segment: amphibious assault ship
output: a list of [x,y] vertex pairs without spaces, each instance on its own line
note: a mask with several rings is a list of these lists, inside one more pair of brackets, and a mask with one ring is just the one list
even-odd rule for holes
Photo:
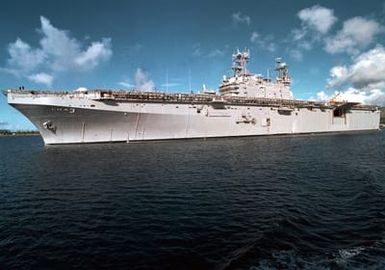
[[324,102],[303,101],[294,99],[290,87],[291,82],[287,65],[280,58],[276,60],[276,80],[249,73],[246,67],[250,55],[248,51],[243,52],[237,51],[233,56],[233,77],[224,77],[218,92],[203,91],[198,94],[160,92],[156,91],[148,92],[138,90],[126,91],[98,90],[87,90],[67,92],[19,90],[6,90],[8,103],[24,114],[37,128],[46,144],[94,143],[99,142],[130,142],[154,140],[244,136],[334,132],[368,131],[379,129],[380,112],[378,108],[353,102],[332,100]]

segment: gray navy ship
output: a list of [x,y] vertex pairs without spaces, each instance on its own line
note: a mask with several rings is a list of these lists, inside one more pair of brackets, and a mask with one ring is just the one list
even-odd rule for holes
[[160,92],[156,91],[146,92],[139,89],[130,91],[94,90],[83,90],[68,92],[20,90],[6,90],[8,103],[24,114],[37,128],[46,144],[94,143],[99,142],[130,142],[158,140],[223,137],[337,132],[368,131],[379,130],[380,112],[376,106],[364,105],[354,102],[332,100],[321,102],[304,101],[294,99],[290,87],[291,82],[287,65],[280,58],[276,59],[277,76],[275,80],[249,73],[246,66],[250,56],[248,51],[237,51],[233,56],[233,76],[223,78],[218,94],[214,91],[202,91],[198,94]]

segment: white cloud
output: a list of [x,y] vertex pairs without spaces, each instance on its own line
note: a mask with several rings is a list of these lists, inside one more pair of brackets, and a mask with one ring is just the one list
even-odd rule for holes
[[383,27],[376,21],[371,19],[366,19],[362,17],[355,17],[348,20],[343,23],[343,28],[335,35],[326,39],[325,48],[326,51],[333,54],[343,52],[347,52],[351,54],[357,54],[359,51],[359,49],[363,49],[373,42],[376,35],[383,31]]
[[[16,76],[23,76],[37,83],[48,85],[53,82],[53,76],[48,74],[43,70],[50,71],[48,73],[64,71],[84,71],[93,69],[98,66],[101,62],[106,61],[112,56],[111,44],[111,40],[107,38],[101,41],[93,42],[88,47],[84,47],[78,40],[72,37],[68,31],[61,30],[53,26],[47,18],[40,16],[41,28],[37,30],[42,36],[40,40],[40,47],[34,48],[19,38],[13,43],[9,44],[8,48],[9,58],[7,61],[7,66],[0,69]],[[41,76],[42,73],[49,76]]]
[[111,40],[111,39],[104,38],[101,42],[93,42],[89,48],[85,51],[80,53],[79,54],[77,58],[75,58],[75,63],[80,67],[86,69],[92,69],[96,67],[100,62],[108,60],[111,56],[112,52],[110,48]]
[[[326,101],[330,99],[332,97],[327,94],[326,93],[326,92],[322,90],[323,91],[320,91],[316,93],[317,99],[318,100],[322,101]],[[310,100],[314,99],[311,96]]]
[[347,90],[338,92],[337,90],[333,95],[328,95],[325,91],[321,91],[317,93],[317,100],[323,101],[327,101],[335,97],[336,100],[341,101],[358,102],[364,104],[370,105],[385,106],[385,94],[384,90],[378,89],[372,89],[367,91],[363,90],[356,89],[350,86]]
[[233,23],[236,25],[241,24],[245,24],[250,25],[251,21],[251,18],[247,15],[245,15],[240,12],[235,12],[237,13],[233,13],[231,17],[232,17]]
[[352,84],[356,88],[363,88],[373,86],[373,85],[378,86],[379,83],[385,83],[385,48],[379,45],[375,48],[368,51],[358,56],[353,59],[354,63],[349,66],[337,66],[333,67],[330,71],[331,78],[328,82],[330,87],[336,87],[341,86],[345,84]]
[[111,46],[111,39],[104,39],[100,42],[94,42],[86,49],[82,51],[80,42],[70,36],[70,35],[67,31],[58,29],[53,26],[48,19],[44,17],[40,17],[41,23],[41,27],[40,32],[44,35],[40,42],[42,48],[45,54],[49,55],[51,59],[51,66],[53,70],[67,70],[73,68],[84,70],[89,70],[94,68],[101,62],[109,59],[112,55]]
[[335,66],[330,69],[330,75],[331,79],[329,79],[328,84],[329,87],[337,87],[342,85],[346,83],[348,79],[348,70],[346,66]]
[[34,69],[44,62],[46,57],[44,53],[41,49],[33,49],[30,45],[18,38],[15,42],[8,45],[8,52],[10,56],[7,62],[9,66],[8,71],[15,75],[22,75]]
[[42,49],[46,55],[50,57],[49,62],[50,65],[53,70],[65,70],[69,68],[74,68],[74,59],[78,56],[80,49],[80,45],[75,39],[70,37],[68,32],[56,28],[51,24],[49,20],[41,16],[40,18],[41,24],[41,28],[38,30],[43,36],[40,42]]
[[250,37],[250,41],[260,49],[266,50],[270,52],[274,52],[277,50],[277,46],[276,43],[273,42],[274,38],[272,35],[269,35],[263,36],[258,33],[259,32],[253,31]]
[[135,87],[137,90],[146,91],[152,91],[155,89],[155,85],[153,81],[148,78],[148,74],[141,69],[139,67],[136,71],[134,80],[135,82]]
[[351,87],[351,88],[347,89],[346,91],[342,92],[338,98],[341,100],[347,100],[353,102],[358,102],[366,104],[380,105],[384,105],[385,103],[385,94],[382,90],[378,89],[372,89],[368,91],[361,90],[357,89]]
[[331,9],[326,8],[318,5],[315,5],[310,8],[306,8],[299,11],[297,15],[301,19],[304,24],[321,33],[322,34],[326,34],[332,26],[337,20],[337,18],[333,15],[334,11]]
[[43,84],[49,87],[52,85],[54,78],[53,76],[45,73],[39,73],[37,74],[36,74],[28,76],[28,79],[34,83]]
[[[353,58],[351,65],[341,65],[335,66],[330,69],[330,77],[328,80],[328,88],[342,88],[346,86],[346,90],[341,91],[338,98],[341,100],[345,100],[359,102],[366,104],[371,104],[385,106],[385,48],[379,45],[378,46]],[[327,95],[321,91],[319,93],[319,99],[328,99]]]
[[301,21],[301,27],[291,30],[287,41],[290,45],[288,49],[290,56],[297,61],[301,61],[303,57],[305,51],[309,51],[313,48],[314,44],[319,43],[322,39],[329,31],[338,19],[334,15],[334,11],[330,9],[317,5],[311,7],[300,10],[297,14],[298,17]]

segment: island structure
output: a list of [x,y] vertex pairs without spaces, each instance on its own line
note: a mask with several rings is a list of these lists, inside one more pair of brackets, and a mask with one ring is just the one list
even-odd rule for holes
[[203,90],[199,94],[133,90],[128,91],[98,90],[82,90],[67,92],[35,90],[8,90],[4,91],[9,104],[24,114],[37,128],[46,144],[94,143],[99,142],[132,142],[156,140],[225,137],[313,133],[371,131],[378,130],[380,122],[380,111],[378,107],[360,104],[356,102],[330,100],[323,102],[295,100],[290,87],[291,81],[287,64],[280,58],[276,58],[276,80],[265,78],[259,74],[251,74],[246,66],[250,56],[249,51],[238,51],[233,54],[233,76],[224,77],[218,92]]

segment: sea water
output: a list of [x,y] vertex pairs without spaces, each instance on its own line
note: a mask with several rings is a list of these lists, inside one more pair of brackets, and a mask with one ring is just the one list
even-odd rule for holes
[[0,269],[274,269],[385,268],[385,131],[364,134],[348,134],[235,138],[208,140],[190,140],[129,144],[105,144],[44,146],[40,137],[0,137]]

